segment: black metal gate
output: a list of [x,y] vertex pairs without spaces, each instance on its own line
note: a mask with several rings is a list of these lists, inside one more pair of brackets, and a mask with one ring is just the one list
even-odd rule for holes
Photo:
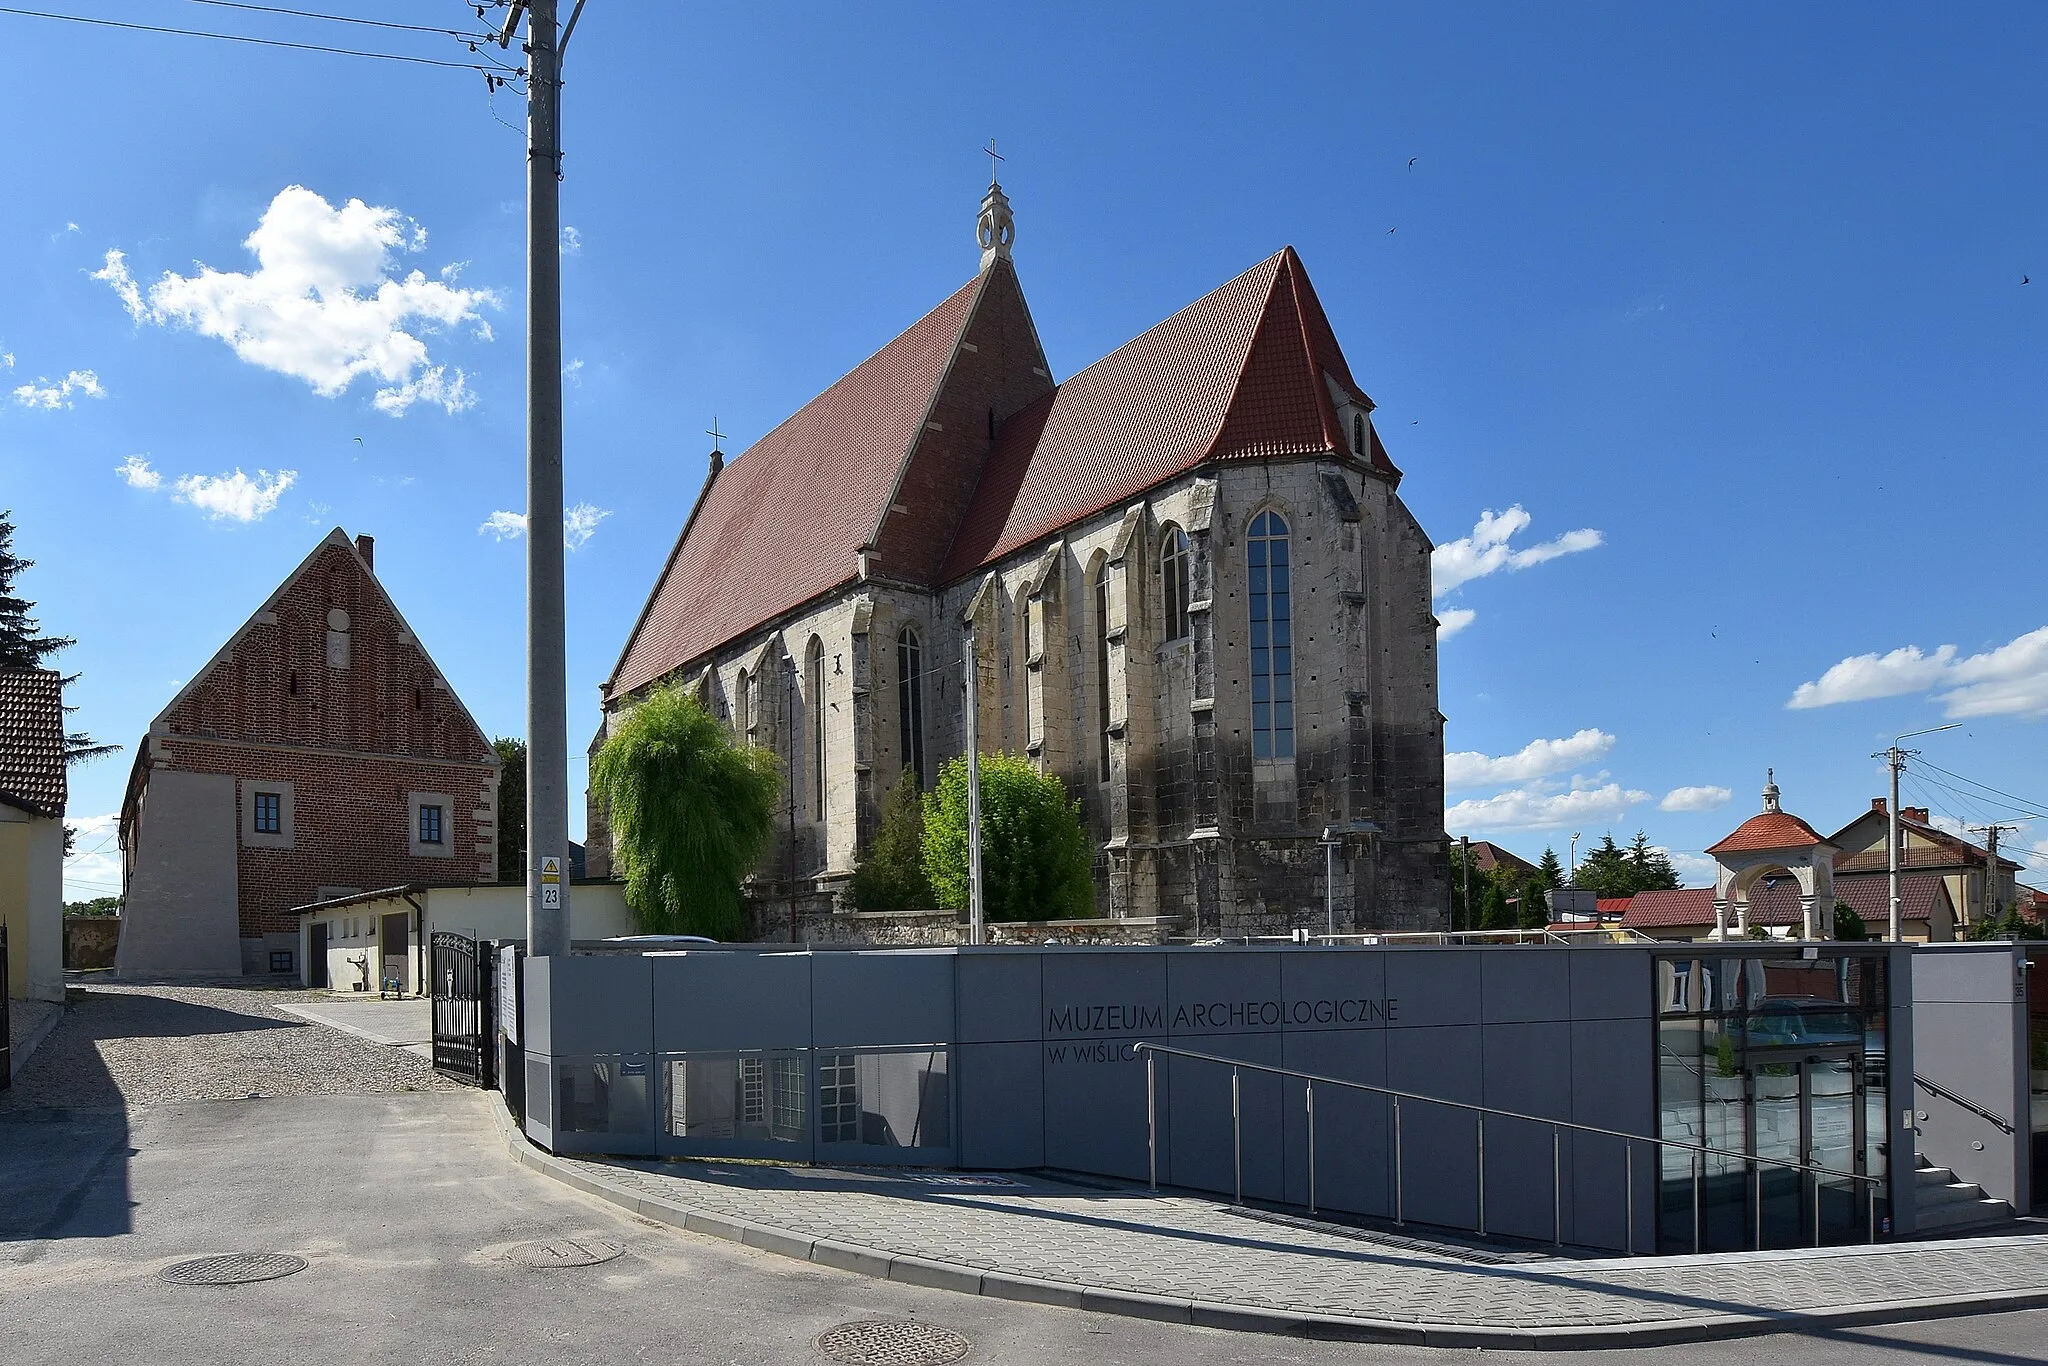
[[440,1072],[461,1081],[486,1088],[493,1086],[493,1024],[490,1007],[491,973],[485,958],[485,946],[463,935],[437,931],[431,935],[432,985],[433,1066]]

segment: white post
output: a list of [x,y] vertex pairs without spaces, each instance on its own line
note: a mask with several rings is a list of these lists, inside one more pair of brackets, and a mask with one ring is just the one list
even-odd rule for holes
[[1326,826],[1322,834],[1326,855],[1325,899],[1326,903],[1326,932],[1330,937],[1336,934],[1334,911],[1334,851],[1336,846],[1333,830]]
[[965,687],[967,780],[968,785],[969,895],[969,944],[978,945],[985,943],[985,908],[983,894],[978,745],[978,664],[973,623],[969,621],[966,632],[966,683]]

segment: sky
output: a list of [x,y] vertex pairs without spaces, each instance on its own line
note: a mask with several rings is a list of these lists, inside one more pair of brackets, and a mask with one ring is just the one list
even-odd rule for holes
[[[606,677],[703,479],[714,418],[736,454],[971,277],[990,137],[1017,217],[1016,263],[1056,376],[1064,378],[1289,242],[1299,249],[1404,480],[1400,493],[1434,540],[1451,830],[1534,856],[1645,830],[1693,884],[1709,876],[1705,848],[1755,809],[1769,767],[1789,809],[1830,833],[1885,790],[1880,749],[1916,729],[1904,796],[1950,823],[2010,822],[2035,886],[2047,884],[2048,729],[2048,597],[2040,586],[2048,357],[2048,104],[2039,95],[2048,6],[1707,7],[1303,4],[661,4],[590,0],[567,57],[562,198],[571,753],[582,754]],[[45,628],[71,636],[73,724],[128,750],[73,770],[71,896],[115,890],[114,825],[135,743],[161,708],[331,527],[376,536],[378,574],[487,732],[523,729],[523,100],[477,72],[1,15],[16,156],[0,217],[0,490]],[[484,64],[454,37],[276,16],[191,0],[49,0],[55,11]],[[333,0],[336,14],[475,31],[475,12],[458,0]]]

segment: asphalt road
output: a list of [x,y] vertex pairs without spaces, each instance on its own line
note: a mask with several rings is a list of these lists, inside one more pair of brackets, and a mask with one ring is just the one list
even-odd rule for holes
[[[815,1338],[836,1324],[867,1318],[920,1319],[965,1333],[975,1344],[969,1363],[1444,1362],[1446,1352],[1249,1336],[993,1300],[873,1280],[651,1225],[518,1166],[505,1153],[480,1093],[438,1091],[180,1102],[115,1114],[16,1109],[0,1117],[0,1360],[30,1364],[429,1361],[445,1366],[534,1362],[820,1363]],[[2048,1312],[1682,1347],[1692,1363],[2040,1362],[2048,1358]],[[156,1271],[181,1258],[236,1251],[293,1251],[311,1267],[286,1279],[230,1288],[177,1288],[157,1281]],[[596,1267],[525,1270],[504,1255],[516,1242],[573,1236],[616,1239],[625,1255]],[[1641,1361],[1640,1352],[1584,1354]]]

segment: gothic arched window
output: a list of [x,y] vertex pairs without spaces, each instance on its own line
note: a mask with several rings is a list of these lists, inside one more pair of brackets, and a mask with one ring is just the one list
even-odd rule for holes
[[819,638],[813,636],[807,651],[805,677],[808,711],[813,819],[823,822],[827,814],[827,795],[825,693],[823,646]]
[[1355,414],[1353,418],[1352,431],[1352,440],[1354,453],[1361,456],[1365,455],[1367,451],[1365,418],[1362,414]]
[[928,784],[928,774],[925,766],[923,664],[921,638],[914,626],[905,626],[898,636],[897,651],[899,682],[899,718],[902,760],[905,770],[914,773],[920,786]]
[[1099,781],[1108,782],[1111,774],[1110,729],[1111,722],[1109,612],[1109,566],[1104,559],[1095,566],[1093,589],[1095,624],[1096,687],[1097,699]]
[[1254,758],[1277,760],[1294,758],[1289,532],[1286,521],[1277,512],[1262,512],[1252,521],[1246,542],[1250,622],[1250,659]]
[[736,677],[734,692],[734,728],[736,740],[742,745],[751,744],[750,733],[752,727],[752,685],[748,672],[741,668]]
[[1162,594],[1162,640],[1177,641],[1190,635],[1189,611],[1189,542],[1186,533],[1176,525],[1169,524],[1161,538],[1160,563]]

